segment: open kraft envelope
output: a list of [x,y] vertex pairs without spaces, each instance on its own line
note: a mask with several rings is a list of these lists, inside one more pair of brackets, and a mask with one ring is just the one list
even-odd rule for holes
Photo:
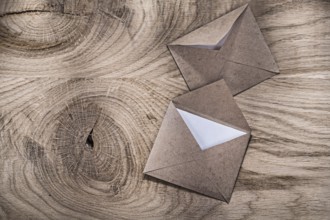
[[231,93],[224,80],[221,80],[204,87],[185,94],[176,98],[170,103],[144,170],[145,175],[146,174],[214,198],[227,202],[229,202],[250,137],[250,129],[242,113],[233,98]]
[[247,4],[197,29],[169,44],[168,47],[190,90],[198,88],[221,79],[225,80],[233,95],[237,94],[279,73],[278,67],[267,45],[252,13]]

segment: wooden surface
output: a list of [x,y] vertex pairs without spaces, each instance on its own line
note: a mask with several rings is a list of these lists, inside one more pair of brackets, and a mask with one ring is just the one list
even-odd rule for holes
[[[219,219],[329,219],[330,209],[330,0],[258,0],[249,2],[259,25],[279,65],[281,74],[235,97],[252,129],[252,137],[230,205],[218,201],[154,179],[143,176],[142,171],[170,100],[180,94],[187,92],[187,88],[165,44],[242,5],[247,1],[211,0],[110,0],[83,0],[77,1],[56,0],[1,0],[0,7],[0,219]],[[85,141],[92,131],[93,143]]]

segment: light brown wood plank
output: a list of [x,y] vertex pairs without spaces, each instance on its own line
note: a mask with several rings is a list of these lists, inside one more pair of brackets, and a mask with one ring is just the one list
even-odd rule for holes
[[[170,99],[187,92],[187,88],[165,44],[183,35],[246,3],[246,1],[199,1],[195,0],[143,1],[102,1],[2,0],[0,4],[0,219],[329,219],[330,213],[330,2],[326,0],[307,1],[261,0],[250,1],[250,5],[267,42],[280,68],[280,74],[235,97],[252,129],[252,138],[230,204],[226,204],[184,189],[144,176],[142,172]],[[86,144],[86,140],[93,128],[93,144]]]

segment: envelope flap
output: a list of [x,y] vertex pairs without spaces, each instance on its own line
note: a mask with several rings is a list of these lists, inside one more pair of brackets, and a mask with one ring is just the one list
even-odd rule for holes
[[250,132],[250,128],[241,111],[234,100],[231,93],[224,80],[220,80],[216,82],[208,85],[201,88],[185,94],[174,99],[173,98],[173,102],[176,107],[199,116],[203,117],[239,130],[246,132]]
[[189,47],[185,46],[177,45],[169,45],[168,47],[187,84],[190,90],[193,90],[200,87],[210,83],[219,80],[221,77],[221,70],[224,64],[225,64],[225,60],[218,56],[218,50],[210,50],[202,48]]
[[265,40],[255,19],[252,12],[248,6],[243,14],[238,18],[237,22],[233,28],[226,42],[220,50],[221,56],[225,57],[226,60],[241,64],[247,65],[269,71],[278,73],[279,71],[278,67]]
[[270,78],[276,75],[276,73],[268,71],[258,68],[241,64],[228,61],[227,61],[223,67],[221,73],[222,71],[222,74],[223,78],[230,89],[233,95],[235,95],[252,87],[264,81],[265,80]]
[[176,185],[189,189],[208,196],[224,201],[226,200],[221,193],[217,186],[205,170],[201,168],[200,164],[195,161],[189,162],[170,167],[165,168],[151,171],[146,174]]
[[241,165],[243,161],[250,137],[250,133],[227,142],[204,151],[202,154],[199,154],[197,160],[203,168],[209,177],[215,183],[227,202],[230,200],[239,172]]
[[186,162],[172,166],[165,167],[147,172],[146,174],[183,187],[220,200],[224,201],[228,203],[230,200],[235,184],[246,150],[250,136],[250,133],[243,136],[210,149],[195,155],[195,160]]
[[151,152],[144,170],[144,173],[163,168],[186,162],[193,161],[195,153],[200,151],[198,144],[180,115],[175,107],[171,101],[164,118],[160,129]]
[[169,45],[175,45],[198,46],[202,45],[207,46],[216,46],[219,42],[225,38],[230,31],[235,22],[245,9],[246,9],[247,5],[241,7],[203,26],[176,40]]

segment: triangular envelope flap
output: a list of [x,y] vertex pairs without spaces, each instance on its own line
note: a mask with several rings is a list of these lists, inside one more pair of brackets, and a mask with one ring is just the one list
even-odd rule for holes
[[247,65],[274,72],[278,73],[279,71],[278,67],[273,57],[269,48],[266,43],[258,25],[249,7],[244,11],[244,13],[238,18],[237,22],[233,28],[230,35],[223,46],[220,51],[221,55],[222,56],[229,61],[230,61]]
[[242,131],[249,132],[250,129],[241,111],[234,100],[231,93],[226,84],[224,80],[220,80],[216,82],[180,96],[173,99],[174,105],[178,108],[209,119],[214,121]]
[[198,145],[185,123],[182,118],[179,114],[172,102],[171,102],[166,113],[164,118],[160,129],[151,152],[144,170],[144,172],[148,172],[154,170],[194,160],[194,154],[200,150]]
[[245,135],[237,138],[213,148],[211,148],[198,155],[198,158],[196,158],[198,162],[203,161],[203,166],[206,172],[208,172],[209,177],[217,186],[221,193],[224,197],[226,201],[229,201],[231,197],[236,181],[248,144],[250,137],[250,133]]
[[223,201],[226,201],[212,179],[210,179],[205,170],[201,168],[200,164],[195,161],[185,163],[174,166],[156,170],[148,172],[147,175],[149,175],[165,181],[197,192]]
[[199,48],[190,47],[177,45],[169,45],[169,48],[173,57],[179,68],[190,90],[193,90],[210,83],[219,80],[221,77],[221,70],[225,62],[226,61],[219,56],[217,57],[218,51]]
[[235,95],[256,85],[261,82],[274,76],[276,73],[257,68],[240,64],[231,62],[227,61],[222,69],[223,78],[231,91],[233,95]]
[[228,13],[221,17],[201,27],[178,39],[171,43],[170,45],[185,45],[196,46],[205,45],[205,46],[209,45],[213,46],[218,44],[223,38],[225,38],[231,29],[235,22],[245,9],[248,5],[245,5],[236,9],[229,13]]

